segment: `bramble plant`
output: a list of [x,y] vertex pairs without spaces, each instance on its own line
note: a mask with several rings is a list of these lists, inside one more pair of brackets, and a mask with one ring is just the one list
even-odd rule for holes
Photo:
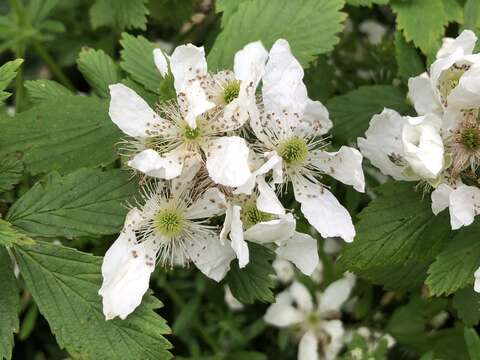
[[474,0],[15,0],[0,2],[0,106],[0,359],[154,360],[163,359],[260,360],[479,359],[480,350],[480,215],[480,55],[477,38],[480,32],[480,1]]

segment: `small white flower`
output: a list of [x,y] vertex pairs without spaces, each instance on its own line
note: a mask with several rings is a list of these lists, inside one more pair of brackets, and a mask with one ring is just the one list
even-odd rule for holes
[[192,165],[184,176],[172,182],[171,186],[165,187],[160,183],[150,186],[145,192],[145,204],[140,208],[133,208],[127,216],[124,228],[118,238],[105,255],[102,267],[103,283],[99,293],[103,298],[103,307],[106,318],[111,319],[118,315],[123,319],[127,316],[139,305],[144,294],[148,288],[149,279],[157,261],[163,266],[184,265],[192,262],[207,276],[217,281],[222,280],[230,267],[230,262],[235,258],[235,254],[229,244],[223,244],[213,226],[206,224],[209,218],[224,214],[226,207],[225,196],[216,188],[208,188],[201,196],[191,184],[198,168]]
[[282,328],[290,328],[299,340],[298,359],[303,360],[320,359],[320,353],[323,359],[330,360],[335,359],[343,347],[345,340],[345,332],[341,321],[334,319],[338,317],[342,305],[348,298],[356,280],[353,275],[347,274],[345,277],[330,284],[323,293],[318,293],[316,307],[310,293],[306,287],[299,282],[295,282],[286,290],[276,296],[276,302],[270,306],[264,316],[264,320],[271,325]]
[[273,169],[274,182],[284,183],[292,181],[296,200],[301,203],[301,210],[311,225],[315,227],[323,237],[338,236],[351,242],[356,234],[349,214],[333,195],[320,183],[319,178],[322,174],[330,175],[336,179],[354,187],[357,191],[364,191],[364,177],[361,165],[362,155],[355,149],[343,146],[338,152],[330,153],[322,150],[324,142],[321,138],[332,126],[327,110],[320,102],[309,100],[303,78],[304,73],[300,64],[291,53],[288,43],[284,40],[277,40],[270,51],[263,79],[262,95],[264,108],[261,113],[251,117],[251,126],[257,138],[261,142],[260,149],[268,155],[281,158],[281,160]]

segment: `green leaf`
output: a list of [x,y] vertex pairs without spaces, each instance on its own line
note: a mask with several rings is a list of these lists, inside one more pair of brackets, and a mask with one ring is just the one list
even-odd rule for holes
[[22,156],[26,171],[34,175],[54,170],[65,173],[75,170],[82,167],[106,165],[112,163],[117,157],[115,145],[121,137],[121,133],[108,117],[107,103],[94,98],[82,96],[63,96],[51,101],[43,102],[29,110],[21,113],[13,118],[0,118],[0,155],[9,154],[19,152]]
[[7,218],[14,226],[29,234],[47,237],[63,236],[67,237],[118,233],[121,228],[127,211],[124,202],[136,192],[136,185],[132,181],[129,173],[122,170],[113,170],[105,171],[90,169],[82,169],[62,177],[57,173],[50,173],[45,183],[38,182],[10,208]]
[[121,52],[121,61],[120,66],[125,71],[136,81],[147,89],[158,94],[162,78],[160,73],[154,64],[153,51],[156,48],[154,44],[150,42],[142,36],[133,36],[127,33],[123,33],[120,42],[123,48]]
[[[343,6],[343,0],[299,0],[295,1],[285,0],[272,1],[268,0],[253,0],[251,1],[243,1],[238,5],[238,9],[230,16],[222,31],[217,38],[208,56],[209,65],[212,70],[230,68],[233,63],[234,54],[249,42],[261,40],[268,49],[279,37],[288,40],[293,52],[300,62],[305,66],[320,54],[330,51],[339,40],[336,34],[342,30],[341,23],[346,16],[340,11]],[[239,31],[239,29],[248,29],[248,31]]]
[[477,325],[480,320],[480,294],[476,293],[471,287],[468,287],[463,289],[456,292],[453,298],[452,305],[456,309],[458,316],[463,322],[467,326],[473,326]]
[[80,53],[77,62],[78,68],[98,96],[106,98],[109,98],[109,91],[108,86],[112,84],[120,82],[120,76],[118,67],[110,56],[109,56],[102,50],[97,50],[85,48]]
[[221,26],[223,28],[230,18],[238,9],[239,4],[242,2],[253,1],[251,0],[240,0],[236,1],[224,0],[216,0],[215,3],[215,12],[218,13],[222,13]]
[[445,17],[445,23],[455,22],[459,23],[463,23],[463,7],[458,0],[442,0],[443,2]]
[[12,189],[14,185],[18,183],[21,179],[23,174],[23,166],[22,162],[18,160],[13,156],[6,156],[0,159],[0,193],[7,191]]
[[384,5],[388,4],[389,0],[346,0],[346,3],[353,6],[367,6],[369,7],[375,4],[380,5]]
[[399,31],[395,35],[395,54],[398,68],[398,72],[401,78],[403,78],[406,82],[411,77],[419,75],[425,71],[425,67],[422,60],[418,54],[416,49],[412,43],[407,43],[403,35]]
[[2,102],[12,95],[9,93],[4,91],[10,83],[15,77],[19,69],[23,62],[23,59],[18,59],[7,62],[0,67],[0,102]]
[[[18,332],[19,326],[19,322],[18,313],[20,308],[19,293],[14,273],[11,259],[6,249],[0,246],[0,320],[0,359],[5,359],[10,360],[14,343],[13,332]],[[2,224],[0,221],[0,243],[1,241],[1,228]]]
[[465,328],[464,332],[464,336],[467,347],[468,355],[469,353],[470,360],[480,360],[480,338],[474,328]]
[[1,219],[0,220],[0,249],[2,245],[3,246],[9,247],[15,244],[35,244],[34,240],[19,232],[12,228],[10,223]]
[[451,240],[448,245],[437,257],[428,270],[429,277],[425,280],[430,290],[430,294],[438,296],[444,294],[448,295],[464,287],[473,283],[475,270],[480,267],[480,243],[477,236],[480,232],[480,221],[476,221],[475,223],[459,231]]
[[464,22],[463,29],[470,29],[474,31],[478,30],[480,25],[480,3],[476,0],[466,0],[464,8]]
[[227,274],[226,278],[226,282],[229,286],[234,297],[243,303],[250,304],[257,300],[264,302],[274,302],[274,295],[271,289],[274,285],[273,277],[274,271],[271,262],[274,257],[273,252],[263,246],[249,242],[250,260],[247,266],[240,270],[237,262],[233,263],[230,270]]
[[71,91],[62,85],[55,81],[51,80],[30,80],[23,83],[28,92],[30,99],[35,105],[44,101],[53,100],[57,99],[58,97],[62,97],[66,96],[73,95]]
[[137,28],[139,29],[146,30],[147,15],[149,14],[146,4],[148,0],[96,0],[94,5],[90,8],[90,20],[93,28],[108,26],[114,27],[120,30]]
[[356,140],[357,136],[362,136],[367,129],[372,116],[380,112],[386,107],[396,110],[402,114],[409,111],[409,107],[406,102],[406,95],[399,89],[389,85],[372,85],[370,86],[363,86],[347,93],[333,98],[327,102],[327,107],[330,111],[330,115],[334,123],[333,132],[335,138],[342,143],[347,143],[351,140]]
[[167,359],[172,358],[168,350],[171,346],[163,335],[171,332],[163,319],[153,311],[163,305],[149,294],[145,296],[140,306],[125,320],[118,319],[106,321],[102,312],[101,298],[98,293],[102,280],[100,269],[102,258],[63,246],[40,242],[36,246],[16,248],[16,256],[21,273],[41,313],[47,320],[60,346],[67,349],[72,358],[90,360],[106,360],[115,359],[130,360]]
[[178,29],[186,22],[190,21],[192,15],[194,15],[198,10],[201,0],[184,0],[180,1],[176,0],[157,0],[148,2],[149,14],[150,18],[155,19],[160,26],[162,27]]
[[440,44],[440,40],[444,32],[445,18],[446,18],[443,1],[441,0],[428,0],[430,1],[418,0],[405,1],[401,0],[392,0],[391,3],[393,10],[397,16],[397,29],[402,30],[407,41],[413,41],[415,45],[421,49],[425,55],[430,55],[436,51]]
[[367,269],[377,267],[400,265],[404,266],[432,259],[442,250],[450,235],[449,221],[446,212],[434,217],[431,208],[431,203],[429,199],[422,199],[422,195],[414,191],[414,184],[407,182],[390,182],[378,187],[378,197],[371,201],[367,207],[358,215],[359,220],[356,225],[357,235],[352,243],[345,247],[340,262],[349,269]]

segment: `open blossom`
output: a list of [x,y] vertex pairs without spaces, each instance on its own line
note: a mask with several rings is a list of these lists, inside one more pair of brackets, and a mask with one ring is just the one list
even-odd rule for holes
[[298,355],[298,360],[313,360],[320,359],[335,360],[345,343],[345,331],[341,319],[341,308],[348,298],[355,283],[354,275],[346,274],[345,277],[330,284],[323,293],[316,293],[316,305],[308,289],[301,283],[295,282],[286,290],[276,296],[276,302],[269,307],[264,317],[265,322],[280,328],[288,328],[299,342]]
[[111,319],[117,316],[124,319],[139,305],[144,294],[147,290],[150,276],[157,262],[162,266],[185,265],[192,262],[207,276],[217,281],[222,280],[230,267],[230,262],[236,257],[229,243],[222,243],[215,228],[207,224],[207,219],[225,213],[226,205],[224,195],[215,187],[199,193],[191,183],[196,172],[194,165],[181,180],[174,180],[169,188],[160,183],[153,185],[146,192],[144,205],[140,208],[134,207],[128,213],[123,230],[118,238],[106,253],[102,266],[103,283],[99,293],[103,298],[103,307],[106,318]]
[[273,169],[273,181],[279,185],[291,181],[293,185],[295,198],[301,205],[301,210],[311,225],[315,227],[323,237],[338,236],[349,242],[353,240],[355,232],[350,215],[327,188],[320,183],[320,176],[325,174],[354,187],[358,191],[364,191],[364,175],[361,167],[362,157],[358,150],[344,146],[338,152],[327,152],[323,150],[324,144],[321,136],[326,134],[332,125],[327,109],[319,102],[308,99],[306,87],[303,81],[304,72],[300,64],[291,53],[288,43],[284,40],[277,40],[271,49],[265,71],[262,90],[263,107],[258,115],[251,117],[250,125],[260,143],[258,147],[270,158],[275,158],[279,160]]

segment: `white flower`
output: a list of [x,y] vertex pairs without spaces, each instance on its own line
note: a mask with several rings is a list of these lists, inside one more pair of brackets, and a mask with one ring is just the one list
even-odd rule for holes
[[425,179],[435,179],[443,169],[444,163],[444,151],[443,142],[439,132],[441,125],[441,119],[433,114],[416,117],[407,117],[407,123],[404,124],[402,131],[402,140],[404,152],[404,157],[410,166],[414,173]]
[[323,359],[330,360],[335,359],[344,345],[345,333],[342,322],[334,319],[339,315],[341,307],[348,298],[355,282],[353,275],[347,274],[345,277],[330,284],[323,293],[317,293],[317,305],[315,306],[311,295],[307,288],[299,282],[295,282],[286,290],[276,296],[276,302],[270,306],[264,316],[264,320],[271,325],[282,328],[290,328],[299,339],[298,360],[312,360],[319,359],[320,353]]
[[455,230],[463,226],[467,226],[473,223],[474,217],[480,214],[480,189],[476,187],[460,184],[456,187],[452,187],[446,184],[441,184],[431,193],[432,205],[432,212],[436,215],[448,207],[449,208],[451,225],[452,229]]
[[363,33],[367,35],[369,41],[372,45],[376,45],[380,44],[383,38],[387,31],[387,27],[380,23],[374,20],[366,20],[359,24],[359,30]]
[[270,156],[277,156],[282,159],[273,170],[274,182],[284,182],[289,179],[293,184],[296,201],[301,202],[301,210],[307,219],[320,233],[323,237],[338,236],[351,242],[356,234],[349,214],[333,195],[319,182],[320,174],[327,174],[349,185],[353,185],[357,191],[364,191],[364,175],[361,167],[362,157],[358,150],[348,147],[343,147],[337,152],[331,153],[321,150],[323,141],[320,137],[328,132],[332,125],[327,110],[320,102],[309,100],[303,78],[304,73],[300,64],[293,56],[286,40],[277,40],[271,49],[263,78],[262,94],[264,107],[262,113],[251,117],[251,126],[261,145],[263,152]]
[[103,298],[103,307],[106,318],[111,319],[118,315],[123,319],[127,316],[139,305],[144,294],[147,290],[150,276],[158,259],[161,266],[186,265],[191,261],[207,276],[217,281],[221,281],[229,269],[231,261],[236,257],[229,244],[222,244],[214,227],[205,223],[209,218],[224,214],[226,206],[224,195],[216,188],[209,188],[200,196],[191,182],[198,169],[192,166],[184,176],[172,182],[171,187],[165,187],[160,183],[150,186],[145,192],[145,205],[141,208],[133,208],[127,216],[124,227],[120,235],[105,255],[102,267],[103,283],[99,293]]
[[272,265],[275,271],[276,276],[280,282],[285,283],[289,283],[294,279],[295,275],[295,271],[293,266],[292,263],[284,259],[278,257],[273,261]]

